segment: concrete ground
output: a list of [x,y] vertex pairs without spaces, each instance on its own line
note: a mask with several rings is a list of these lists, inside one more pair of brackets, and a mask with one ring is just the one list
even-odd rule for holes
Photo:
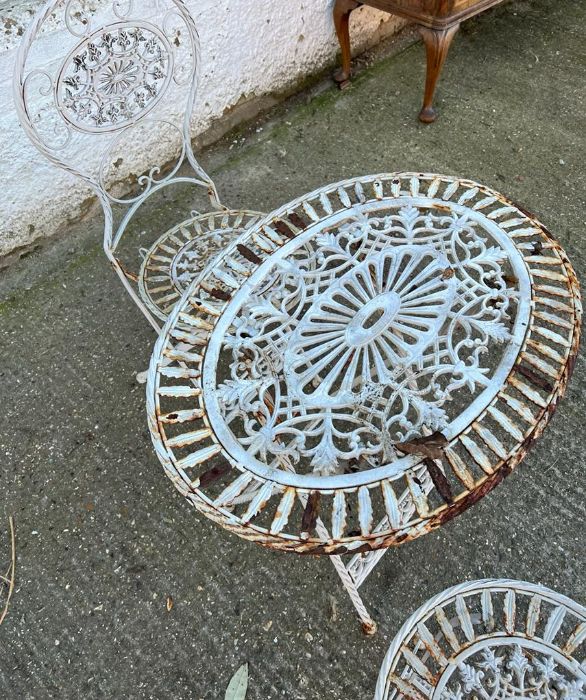
[[[221,698],[235,668],[247,660],[250,665],[249,700],[272,698],[339,700],[372,697],[378,669],[390,640],[406,617],[430,596],[459,581],[482,577],[513,577],[542,583],[586,603],[583,456],[585,451],[586,387],[584,356],[579,358],[569,392],[543,437],[517,471],[481,503],[438,532],[388,553],[362,590],[381,628],[375,638],[365,638],[329,561],[277,554],[233,537],[194,512],[170,485],[153,453],[146,426],[143,389],[134,374],[146,368],[155,336],[112,274],[100,251],[100,218],[88,222],[72,224],[69,234],[2,273],[0,398],[1,524],[13,513],[17,528],[17,582],[7,618],[0,629],[0,697],[10,700],[56,698]],[[579,273],[586,273],[584,109],[586,4],[575,0],[536,0],[503,6],[466,24],[454,44],[437,97],[442,116],[434,126],[416,122],[423,77],[422,47],[404,40],[399,51],[362,71],[352,88],[340,94],[330,83],[277,109],[262,122],[231,136],[207,151],[203,159],[230,205],[268,210],[322,184],[357,174],[410,169],[466,176],[492,186],[532,209],[559,238]],[[162,226],[178,220],[178,199],[157,212]]]

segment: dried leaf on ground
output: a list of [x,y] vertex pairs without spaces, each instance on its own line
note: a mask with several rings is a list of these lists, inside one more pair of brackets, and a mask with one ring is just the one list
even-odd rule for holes
[[245,663],[236,671],[231,680],[226,691],[224,700],[245,700],[248,686],[248,664]]
[[447,438],[440,432],[436,431],[430,435],[414,439],[400,443],[396,443],[395,447],[401,451],[408,454],[422,455],[431,459],[441,459],[444,455],[444,450],[448,443]]

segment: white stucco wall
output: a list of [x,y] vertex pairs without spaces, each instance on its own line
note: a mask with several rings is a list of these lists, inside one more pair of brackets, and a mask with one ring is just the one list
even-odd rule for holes
[[[270,94],[281,92],[332,62],[338,50],[332,19],[331,0],[186,0],[198,27],[202,50],[194,136],[204,132],[234,105]],[[0,219],[0,256],[29,243],[39,237],[52,235],[67,221],[80,215],[91,191],[45,161],[30,144],[19,127],[11,96],[12,74],[16,48],[23,30],[42,3],[38,0],[0,0],[0,163],[0,196],[2,215]],[[400,22],[369,8],[362,8],[353,14],[352,29],[354,49],[358,52],[397,29]],[[141,172],[145,166],[145,155],[150,149],[149,143],[143,141],[127,161],[126,166],[132,172]],[[59,35],[47,41],[47,66],[61,57]]]

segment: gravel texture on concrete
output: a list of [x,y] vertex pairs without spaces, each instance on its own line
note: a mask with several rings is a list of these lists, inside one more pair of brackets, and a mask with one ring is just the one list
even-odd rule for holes
[[[406,617],[432,595],[460,581],[480,577],[513,577],[542,583],[585,603],[583,455],[585,451],[586,387],[584,356],[579,357],[567,397],[544,435],[518,470],[479,504],[441,530],[388,553],[362,590],[366,601],[379,623],[379,634],[366,639],[328,560],[277,554],[233,537],[194,512],[169,483],[152,451],[145,418],[144,387],[136,382],[135,373],[146,369],[155,336],[114,277],[100,251],[101,219],[97,217],[71,225],[69,234],[4,271],[1,279],[0,462],[2,481],[0,524],[13,513],[17,529],[17,582],[8,615],[0,630],[0,697],[8,699],[130,698],[221,699],[232,673],[246,660],[250,665],[249,699],[345,700],[372,697],[378,669],[390,640]],[[351,89],[340,93],[329,82],[278,108],[265,119],[224,139],[203,155],[227,203],[266,211],[322,184],[376,171],[417,170],[466,176],[496,188],[536,213],[564,245],[579,274],[586,270],[585,238],[584,101],[586,4],[572,0],[537,0],[507,4],[466,24],[455,41],[438,91],[439,121],[430,127],[416,122],[423,79],[422,47],[406,41],[402,49],[362,70]],[[152,222],[163,228],[179,220],[188,203],[182,194],[152,212]],[[0,540],[1,558],[8,552],[6,538]],[[50,197],[50,182],[39,183]]]

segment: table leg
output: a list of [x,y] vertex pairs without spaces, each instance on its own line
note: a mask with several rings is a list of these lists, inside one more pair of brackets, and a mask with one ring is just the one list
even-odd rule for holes
[[459,23],[446,29],[434,29],[426,27],[420,27],[419,29],[426,47],[427,63],[427,71],[423,106],[419,115],[420,122],[431,123],[435,121],[437,117],[437,113],[433,105],[433,99],[437,82],[447,55],[451,43],[454,36],[459,28]]
[[[338,555],[333,555],[330,558],[348,593],[362,623],[362,629],[365,634],[370,636],[376,633],[377,629],[377,624],[370,616],[362,600],[358,591],[359,583],[357,583],[352,574],[344,563],[342,557]],[[319,535],[323,539],[329,539],[329,533],[322,520],[318,517],[316,523],[316,529]]]
[[333,10],[333,16],[335,28],[341,49],[342,57],[342,66],[334,73],[334,79],[338,84],[341,89],[348,86],[351,73],[351,51],[349,31],[349,21],[351,12],[360,5],[356,0],[336,0]]
[[377,624],[370,616],[359,594],[357,586],[340,556],[335,555],[330,557],[335,568],[342,581],[342,582],[348,593],[362,623],[363,632],[367,635],[374,635],[377,630]]

